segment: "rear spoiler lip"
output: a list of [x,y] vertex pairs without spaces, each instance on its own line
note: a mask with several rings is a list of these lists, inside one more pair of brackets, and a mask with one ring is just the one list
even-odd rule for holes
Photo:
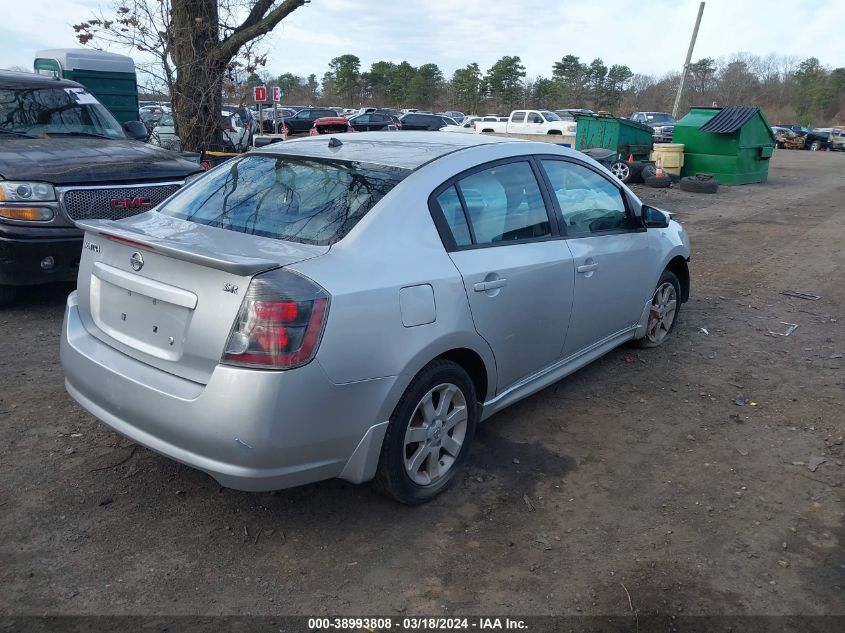
[[197,249],[189,250],[184,245],[174,246],[162,240],[116,226],[112,220],[87,220],[75,222],[76,226],[88,232],[110,238],[124,239],[138,245],[138,248],[144,248],[165,254],[170,257],[241,276],[252,276],[276,268],[283,267],[283,263],[270,259],[251,257],[233,254],[217,255]]

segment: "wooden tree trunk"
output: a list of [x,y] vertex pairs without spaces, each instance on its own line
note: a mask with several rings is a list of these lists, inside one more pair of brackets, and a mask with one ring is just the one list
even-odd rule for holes
[[228,60],[219,59],[219,48],[220,38],[217,0],[172,0],[171,25],[172,52],[176,75],[172,97],[176,127],[184,150],[197,152],[206,149],[218,149],[222,139],[220,127],[223,77]]

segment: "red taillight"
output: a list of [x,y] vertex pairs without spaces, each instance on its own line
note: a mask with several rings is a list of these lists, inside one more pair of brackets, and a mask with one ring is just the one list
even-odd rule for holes
[[324,328],[328,309],[328,294],[318,285],[299,275],[282,269],[260,275],[252,279],[221,360],[228,364],[267,369],[289,369],[306,364],[314,357]]
[[273,302],[257,301],[254,305],[257,319],[264,321],[270,321],[282,323],[288,323],[293,322],[297,319],[299,308],[296,302],[289,301]]
[[234,133],[238,132],[236,131],[238,130],[234,127],[230,127],[229,132]]
[[476,129],[476,124],[474,121],[472,124],[472,128],[475,129]]

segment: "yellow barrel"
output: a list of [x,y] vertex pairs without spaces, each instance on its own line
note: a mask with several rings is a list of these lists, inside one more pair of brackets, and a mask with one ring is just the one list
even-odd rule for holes
[[660,160],[664,171],[671,174],[679,176],[684,163],[684,144],[668,143],[654,143],[651,159],[656,162]]

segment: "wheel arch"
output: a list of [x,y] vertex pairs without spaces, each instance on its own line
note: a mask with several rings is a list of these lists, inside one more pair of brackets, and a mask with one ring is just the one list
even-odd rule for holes
[[470,377],[476,390],[476,396],[480,405],[491,397],[490,391],[495,389],[497,381],[496,365],[492,350],[480,336],[474,341],[462,340],[455,336],[449,336],[434,343],[418,353],[406,364],[405,368],[396,379],[382,406],[378,420],[387,420],[390,416],[413,378],[427,365],[433,361],[442,358],[456,363],[462,367]]
[[688,302],[690,294],[690,274],[687,259],[680,255],[676,255],[666,264],[665,269],[675,274],[679,281],[681,288],[681,302]]

